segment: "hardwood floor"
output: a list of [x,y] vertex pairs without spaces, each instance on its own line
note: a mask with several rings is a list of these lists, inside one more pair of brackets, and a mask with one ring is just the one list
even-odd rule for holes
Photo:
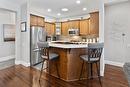
[[[39,71],[35,69],[31,68],[27,68],[21,65],[16,65],[18,66],[14,66],[3,70],[0,70],[0,87],[48,87],[48,82],[47,78],[48,78],[47,74],[44,73],[42,76],[42,78],[40,82],[40,84],[38,79],[39,77]],[[105,75],[102,79],[102,87],[128,87],[128,84],[123,72],[122,68],[109,65],[106,65],[105,70]],[[78,81],[72,82],[66,82],[57,78],[53,77],[50,78],[51,87],[88,87],[87,84],[87,80]],[[99,83],[98,79],[92,79],[90,82],[89,87],[101,87]]]

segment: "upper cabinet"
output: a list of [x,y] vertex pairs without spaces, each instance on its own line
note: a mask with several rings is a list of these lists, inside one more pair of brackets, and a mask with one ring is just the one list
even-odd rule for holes
[[94,34],[95,35],[99,35],[99,12],[93,12],[95,13],[90,13],[90,27],[89,31],[91,35]]
[[44,17],[42,17],[34,15],[30,15],[30,25],[33,26],[37,26],[44,27],[45,26]]
[[44,18],[42,17],[37,17],[38,25],[39,26],[45,26]]
[[45,24],[44,17],[42,17],[34,15],[30,15],[30,25],[32,26],[36,26],[45,27],[46,30],[49,36],[54,35],[59,35],[68,36],[68,30],[71,29],[79,29],[79,35],[83,36],[90,35],[94,35],[99,36],[99,12],[94,12],[89,14],[90,16],[90,18],[86,19],[76,20],[72,20],[61,22],[60,23],[60,28],[59,26],[59,22],[58,24],[46,22]]
[[79,29],[80,25],[80,21],[78,20],[71,20],[73,21],[69,21],[63,22],[61,24],[61,33],[63,36],[67,36],[68,34],[68,29]]
[[83,36],[88,35],[89,35],[89,21],[91,20],[88,19],[84,19],[80,21],[80,35],[85,35]]
[[33,26],[37,26],[37,16],[31,15],[30,16],[30,25]]
[[61,25],[61,35],[66,36],[68,35],[69,23],[67,22],[62,22]]
[[45,28],[47,32],[48,36],[56,35],[55,34],[55,23],[53,23],[45,22]]
[[[79,34],[80,36],[93,35],[99,36],[99,12],[94,12],[89,14],[89,18],[85,19],[77,20],[72,20],[61,22],[61,28],[60,26],[61,30],[61,35],[66,36],[68,36],[68,30],[71,29],[79,29]],[[52,30],[51,30],[52,32],[54,31]],[[58,31],[59,33],[59,30]]]
[[69,24],[68,23],[69,29],[79,29],[79,20],[73,20],[68,22]]

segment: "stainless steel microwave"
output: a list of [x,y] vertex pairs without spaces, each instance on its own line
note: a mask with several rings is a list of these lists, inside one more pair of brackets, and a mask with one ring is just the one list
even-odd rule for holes
[[79,35],[79,29],[68,29],[68,33],[70,36]]

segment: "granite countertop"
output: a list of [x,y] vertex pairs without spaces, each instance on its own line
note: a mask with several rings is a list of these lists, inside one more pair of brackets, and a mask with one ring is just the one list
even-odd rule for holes
[[50,48],[51,47],[62,48],[67,48],[65,49],[69,48],[67,49],[72,48],[87,48],[88,46],[88,44],[86,43],[78,43],[64,42],[53,42],[55,41],[49,43]]

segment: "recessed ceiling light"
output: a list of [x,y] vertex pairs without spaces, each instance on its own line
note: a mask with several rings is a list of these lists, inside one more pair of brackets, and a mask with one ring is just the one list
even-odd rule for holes
[[86,8],[81,9],[84,11],[85,11],[88,9]]
[[51,9],[47,9],[48,13],[49,12],[53,11]]
[[69,10],[70,9],[65,8],[60,9],[65,12]]
[[56,15],[60,16],[62,14],[59,13]]
[[77,0],[76,3],[79,4],[81,3],[80,0]]

